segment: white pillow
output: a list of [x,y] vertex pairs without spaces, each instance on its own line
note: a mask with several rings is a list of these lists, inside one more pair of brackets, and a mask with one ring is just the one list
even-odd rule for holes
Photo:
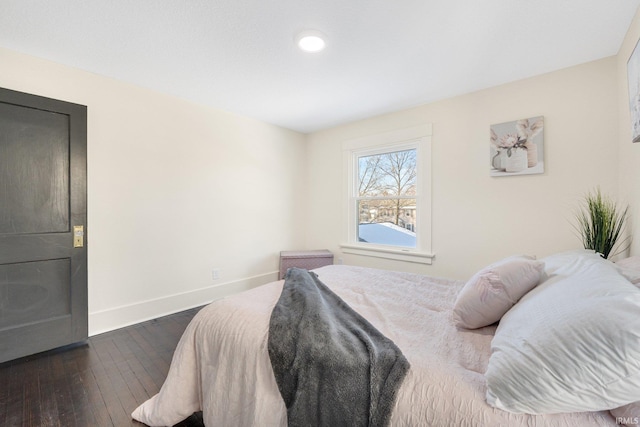
[[510,412],[538,414],[604,410],[618,407],[640,400],[640,292],[617,272],[612,263],[590,252],[561,254],[543,259],[549,278],[531,291],[502,318],[492,342],[492,353],[485,376],[487,383],[487,401],[490,405]]
[[458,326],[469,329],[479,328],[495,323],[524,295],[539,283],[544,268],[544,264],[529,257],[519,256],[512,256],[490,265],[476,273],[466,284],[460,292],[454,305],[453,313],[455,322]]
[[583,264],[589,260],[596,260],[594,261],[604,260],[601,255],[593,250],[587,249],[575,250],[558,253],[544,258],[545,263],[544,272],[547,277],[556,273],[560,269],[565,270],[572,267],[577,270],[579,270]]
[[[547,265],[545,265],[545,273],[552,274],[557,269],[565,266],[569,263],[578,259],[603,259],[601,255],[593,250],[582,249],[580,250],[570,251],[557,254],[550,258]],[[640,256],[632,256],[618,261],[613,265],[620,274],[633,284],[640,288]]]
[[617,266],[621,266],[625,268],[629,268],[637,270],[640,270],[640,256],[631,256],[617,261],[616,264]]
[[633,256],[617,261],[615,264],[619,272],[628,280],[633,284],[640,287],[640,256]]

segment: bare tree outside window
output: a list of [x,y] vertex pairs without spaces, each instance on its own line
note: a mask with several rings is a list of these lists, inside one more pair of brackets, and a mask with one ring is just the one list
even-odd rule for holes
[[[384,244],[415,247],[415,234],[417,230],[416,217],[417,175],[417,149],[404,150],[358,157],[358,188],[357,207],[359,215],[359,241]],[[367,226],[371,224],[380,224],[376,226]]]

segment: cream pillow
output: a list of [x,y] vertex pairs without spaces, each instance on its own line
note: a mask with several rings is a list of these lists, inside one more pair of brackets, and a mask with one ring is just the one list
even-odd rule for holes
[[544,268],[544,264],[529,257],[521,256],[512,256],[490,265],[476,273],[466,284],[460,292],[454,305],[453,314],[456,325],[469,329],[475,329],[495,323],[524,295],[539,283]]
[[573,252],[545,258],[546,274],[550,277],[526,295],[502,318],[491,344],[492,353],[485,376],[487,383],[487,402],[494,407],[516,413],[540,414],[606,410],[623,406],[640,400],[640,291],[619,274],[612,263],[591,252]]

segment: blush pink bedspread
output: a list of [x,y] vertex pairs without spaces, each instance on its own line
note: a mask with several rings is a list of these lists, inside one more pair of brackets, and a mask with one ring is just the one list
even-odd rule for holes
[[[473,331],[457,330],[452,319],[452,306],[463,282],[412,274],[346,266],[328,266],[315,270],[321,280],[384,334],[396,343],[412,365],[399,391],[391,419],[391,426],[526,426],[530,427],[593,426],[616,426],[615,420],[606,412],[565,414],[538,416],[507,413],[486,405],[484,375],[490,355],[490,343],[496,327],[488,327]],[[205,424],[210,427],[249,426],[286,426],[286,411],[273,375],[267,351],[268,324],[271,312],[281,292],[283,281],[278,281],[216,301],[201,310],[190,323],[176,349],[168,376],[160,392],[135,410],[131,417],[151,426],[170,426],[181,421],[196,411],[202,410]]]

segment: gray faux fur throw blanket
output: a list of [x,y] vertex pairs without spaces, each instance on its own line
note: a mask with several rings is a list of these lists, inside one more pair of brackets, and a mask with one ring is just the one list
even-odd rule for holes
[[293,267],[287,273],[282,293],[272,312],[269,328],[268,350],[276,381],[287,408],[288,426],[350,426],[387,426],[394,404],[396,393],[409,368],[409,363],[395,344],[381,333],[320,281],[315,273]]

